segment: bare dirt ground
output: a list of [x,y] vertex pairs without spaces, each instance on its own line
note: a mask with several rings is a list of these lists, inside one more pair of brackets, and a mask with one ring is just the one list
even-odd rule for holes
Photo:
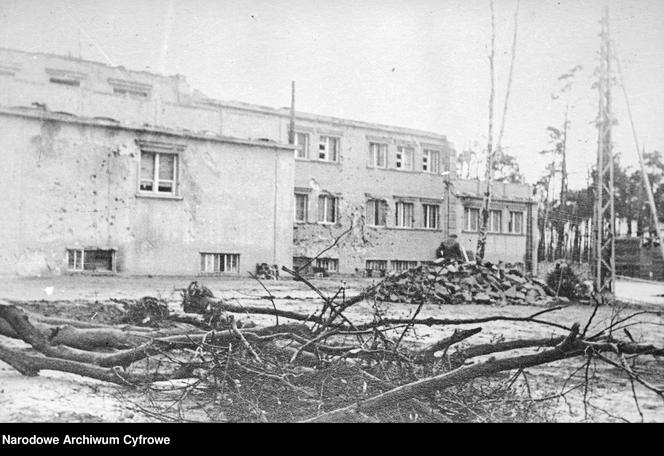
[[[0,281],[0,298],[12,301],[32,301],[28,307],[48,315],[59,315],[88,321],[111,322],[121,314],[121,307],[109,300],[137,298],[148,295],[160,297],[175,307],[181,302],[178,288],[184,288],[192,279],[202,282],[218,296],[244,304],[271,306],[259,284],[251,279],[218,279],[178,277],[138,278],[85,276],[81,277],[64,276],[56,278],[22,279],[7,279]],[[38,377],[24,377],[0,361],[0,422],[41,421],[131,422],[156,420],[142,409],[151,406],[138,393],[101,382],[60,372],[44,372]],[[572,389],[563,397],[551,401],[551,419],[557,421],[664,421],[664,400],[637,384],[633,395],[630,380],[617,369],[604,365],[591,366],[587,375],[604,378],[588,391],[578,387],[587,372],[582,367],[571,380],[569,376],[585,364],[582,359],[572,359],[530,369],[513,384],[525,397],[543,398]],[[445,305],[424,305],[419,317],[458,318],[476,318],[499,315],[524,317],[543,309],[529,306]],[[466,342],[472,344],[531,337],[560,336],[564,331],[546,326],[503,321],[482,324],[483,331]],[[266,281],[269,290],[277,297],[276,304],[281,309],[310,313],[318,308],[315,294],[304,285],[290,280]],[[660,307],[650,307],[649,312],[635,319],[643,324],[631,328],[631,333],[638,342],[664,345],[664,316]],[[573,304],[560,311],[547,315],[546,319],[569,325],[577,321],[583,326],[592,312],[592,307]],[[373,282],[369,280],[326,279],[315,281],[323,290],[336,291],[341,284],[346,287],[346,296],[352,296]],[[423,343],[450,335],[452,327],[423,327],[407,340],[411,343]],[[646,372],[648,381],[661,387],[664,383],[664,363],[645,356],[641,366]],[[402,317],[411,316],[417,306],[401,304],[385,304],[380,306],[389,316]],[[600,328],[616,315],[609,306],[600,308],[591,329]],[[351,316],[369,319],[373,304],[366,302],[351,308]],[[251,316],[258,323],[274,323],[273,316]],[[0,337],[3,344],[22,345],[17,341]],[[645,309],[628,308],[620,312],[624,315]],[[584,395],[590,402],[584,407]]]

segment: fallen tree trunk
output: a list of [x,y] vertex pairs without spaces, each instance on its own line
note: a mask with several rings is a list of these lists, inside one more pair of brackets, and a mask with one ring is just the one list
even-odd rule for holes
[[[17,338],[22,340],[44,355],[55,358],[105,367],[127,366],[132,363],[153,355],[180,348],[197,348],[201,343],[212,344],[228,344],[237,340],[242,336],[243,332],[239,330],[229,330],[216,332],[179,335],[160,338],[150,338],[146,336],[141,336],[135,340],[139,342],[132,348],[111,353],[102,353],[85,350],[80,350],[68,345],[63,344],[54,337],[49,338],[41,331],[31,324],[27,315],[20,309],[12,305],[0,305],[0,321],[7,325]],[[66,340],[73,336],[84,336],[82,340],[74,341],[74,345],[82,345],[86,347],[99,345],[100,339],[106,340],[109,332],[115,337],[112,330],[66,328],[70,333]],[[260,342],[266,337],[282,334],[286,335],[293,331],[306,333],[308,328],[297,325],[285,325],[278,327],[271,327],[259,328],[251,331],[245,330],[246,335],[250,337],[255,341]],[[306,363],[311,364],[317,362],[316,358],[311,355],[306,358]],[[288,347],[285,351],[292,354],[296,348]],[[123,343],[128,339],[122,339]]]
[[418,361],[429,361],[434,358],[435,353],[446,349],[453,345],[458,343],[482,331],[482,328],[474,328],[467,330],[455,330],[452,336],[442,339],[432,344],[427,346],[418,352],[417,357]]
[[499,360],[491,360],[470,366],[462,367],[443,374],[403,385],[368,399],[359,403],[325,413],[304,422],[336,422],[353,420],[354,415],[372,413],[382,409],[395,406],[399,403],[424,394],[429,394],[479,377],[491,375],[506,370],[521,369],[547,363],[574,356],[583,353],[583,348],[575,344],[579,329],[579,325],[575,324],[570,333],[560,344],[553,349],[532,355],[527,355]]
[[140,375],[122,371],[119,367],[111,368],[106,368],[71,360],[54,358],[42,356],[34,356],[16,352],[0,345],[0,360],[5,362],[13,367],[24,376],[37,376],[41,370],[52,370],[75,374],[103,381],[129,386],[135,386],[142,383],[156,381],[170,380],[176,378],[172,375],[158,375],[154,374],[144,375]]

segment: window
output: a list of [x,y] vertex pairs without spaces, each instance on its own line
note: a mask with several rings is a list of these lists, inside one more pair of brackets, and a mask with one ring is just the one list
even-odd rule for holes
[[319,146],[318,159],[322,161],[337,162],[339,157],[339,138],[335,137],[327,136],[321,136],[320,139]]
[[395,205],[395,226],[400,227],[407,227],[412,228],[414,225],[414,204],[405,202],[397,202]]
[[149,98],[153,87],[149,84],[141,83],[135,81],[122,79],[108,78],[109,85],[113,88],[113,93],[116,95],[127,96],[141,99],[145,99]]
[[502,233],[502,211],[498,210],[491,210],[490,213],[488,232],[497,233]]
[[50,79],[49,77],[49,82],[57,84],[69,86],[74,87],[79,87],[80,85],[80,81],[76,79],[72,79],[61,77],[51,77]]
[[387,260],[367,260],[366,263],[366,269],[370,270],[374,270],[383,271],[387,270]]
[[467,231],[475,232],[479,230],[480,209],[476,208],[472,208],[466,207],[464,210],[464,229]]
[[523,212],[518,212],[510,211],[510,217],[508,229],[509,233],[516,234],[523,234]]
[[438,174],[440,169],[439,166],[439,151],[435,150],[431,150],[425,149],[422,156],[422,171],[429,173]]
[[413,165],[413,161],[412,161],[414,150],[413,148],[401,146],[397,148],[395,167],[398,169],[412,171]]
[[113,267],[114,251],[112,250],[80,249],[71,249],[67,251],[68,269],[74,271],[106,271],[111,272],[115,269]]
[[316,268],[322,269],[328,272],[338,272],[339,268],[339,260],[330,258],[317,258],[316,261]]
[[309,155],[309,134],[297,132],[294,139],[296,148],[295,153],[295,158],[307,159]]
[[141,151],[140,184],[139,188],[141,192],[151,192],[161,194],[175,194],[177,185],[177,172],[178,158],[177,154],[149,152]]
[[377,226],[386,226],[386,220],[387,204],[384,200],[371,199],[367,201],[366,211],[367,209],[366,220],[368,225]]
[[371,142],[369,148],[370,155],[369,160],[369,166],[377,168],[387,168],[387,144],[383,144]]
[[295,194],[295,222],[307,222],[308,218],[308,194]]
[[415,261],[414,261],[393,260],[392,262],[391,260],[391,267],[392,271],[395,271],[400,272],[405,271],[409,269],[415,268],[419,265],[417,261]]
[[239,254],[217,253],[201,253],[201,273],[239,273],[239,264],[240,256]]
[[427,229],[438,229],[439,225],[439,206],[430,204],[423,204],[423,210],[424,214],[423,223],[424,221],[423,227]]
[[149,98],[149,92],[141,90],[127,88],[115,87],[113,89],[113,93],[117,95],[127,95],[136,97],[141,98]]
[[318,221],[322,223],[336,223],[338,216],[338,199],[330,195],[320,195],[318,199]]

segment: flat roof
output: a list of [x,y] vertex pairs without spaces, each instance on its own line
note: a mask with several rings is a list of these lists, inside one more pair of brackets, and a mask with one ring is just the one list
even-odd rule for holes
[[[449,143],[445,135],[427,131],[403,127],[336,117],[296,111],[296,118],[309,121],[348,126],[392,133],[422,136],[436,141]],[[189,104],[178,102],[179,105],[192,107],[203,106],[224,107],[285,117],[290,117],[290,108],[277,108],[231,100],[220,100],[208,97],[199,90],[192,87],[193,91],[202,94],[193,96],[193,103]],[[32,52],[0,47],[0,51],[13,52],[28,55],[36,55],[95,65],[106,68],[171,80],[177,79],[186,81],[186,77],[182,75],[167,76],[153,72],[127,69],[123,66],[114,66],[102,62],[43,52]]]
[[109,118],[95,117],[84,117],[62,112],[54,112],[32,107],[0,107],[0,115],[28,118],[38,120],[46,120],[72,124],[83,125],[163,135],[191,139],[224,143],[229,143],[257,147],[276,149],[292,152],[296,146],[284,144],[269,140],[262,140],[244,139],[212,134],[199,133],[184,129],[177,129],[153,126],[132,124],[118,121]]

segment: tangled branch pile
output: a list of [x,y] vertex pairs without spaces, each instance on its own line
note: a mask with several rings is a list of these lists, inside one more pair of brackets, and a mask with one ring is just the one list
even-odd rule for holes
[[452,260],[444,264],[433,266],[422,265],[398,274],[389,275],[375,290],[376,299],[386,302],[399,302],[417,304],[424,302],[444,304],[462,304],[466,303],[489,304],[544,304],[551,303],[556,293],[545,283],[536,278],[525,277],[518,269],[503,270],[488,262],[481,265],[474,263],[458,263]]
[[[359,322],[349,316],[348,310],[390,283],[393,279],[346,300],[341,289],[330,297],[296,272],[283,268],[318,294],[322,304],[315,313],[305,314],[278,309],[272,298],[272,306],[245,306],[220,299],[199,284],[191,284],[183,293],[183,307],[191,312],[168,316],[169,327],[112,326],[61,320],[24,312],[18,307],[0,302],[0,335],[23,340],[31,349],[19,350],[0,344],[0,359],[25,375],[35,375],[46,369],[73,373],[133,388],[142,388],[150,397],[177,392],[177,403],[192,399],[210,420],[256,421],[468,421],[481,415],[495,421],[522,420],[534,412],[531,404],[511,403],[490,400],[512,394],[507,388],[489,382],[496,375],[569,358],[619,359],[625,355],[664,356],[664,349],[614,337],[628,318],[614,320],[606,327],[589,334],[592,317],[582,329],[578,323],[570,327],[539,318],[561,308],[547,308],[526,317],[497,316],[472,319],[417,318],[423,302],[411,318],[386,318],[379,311]],[[546,325],[561,332],[559,336],[541,339],[519,339],[488,344],[458,345],[482,331],[481,323],[509,320],[529,325]],[[445,337],[423,347],[405,343],[405,336],[419,325],[457,327]],[[238,325],[238,315],[275,317],[274,325]],[[152,412],[161,419],[186,420],[180,413]],[[662,396],[662,392],[633,373],[631,378]],[[501,354],[499,358],[485,356]]]

